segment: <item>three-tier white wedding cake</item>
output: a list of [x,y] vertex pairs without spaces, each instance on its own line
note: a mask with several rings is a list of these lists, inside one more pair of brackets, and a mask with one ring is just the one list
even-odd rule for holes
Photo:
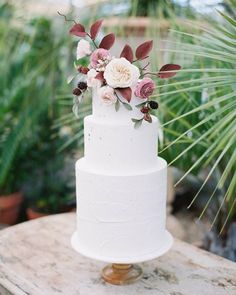
[[84,157],[76,162],[77,221],[77,228],[72,237],[72,245],[79,252],[88,257],[106,262],[119,263],[134,263],[149,260],[161,255],[169,249],[172,243],[172,237],[166,230],[166,205],[167,183],[167,164],[165,160],[157,156],[158,146],[157,147],[159,122],[157,118],[152,115],[152,123],[144,121],[140,127],[135,129],[131,119],[140,117],[140,110],[135,106],[144,100],[133,96],[130,102],[133,110],[129,111],[122,106],[117,113],[113,105],[105,105],[97,96],[97,91],[93,88],[93,107],[92,114],[84,118],[84,136],[85,142]]
[[79,39],[77,46],[75,67],[77,72],[68,82],[74,80],[76,86],[73,90],[74,98],[73,112],[78,115],[79,104],[86,100],[85,92],[92,89],[92,115],[85,117],[84,122],[84,157],[76,162],[77,225],[77,229],[72,237],[72,245],[76,251],[88,257],[115,264],[112,271],[109,267],[104,269],[103,276],[105,280],[114,283],[119,283],[139,277],[141,273],[140,269],[126,265],[127,276],[120,281],[120,273],[115,271],[117,264],[131,264],[152,259],[165,253],[170,247],[172,243],[172,237],[166,229],[167,162],[158,156],[158,136],[159,120],[150,113],[158,108],[157,95],[153,95],[157,85],[151,77],[163,79],[172,78],[182,67],[176,64],[165,64],[157,72],[150,72],[148,59],[153,46],[153,40],[148,40],[137,46],[135,50],[127,43],[123,48],[119,57],[115,57],[110,50],[115,42],[115,33],[109,33],[100,40],[97,38],[102,26],[103,20],[99,19],[88,28],[82,24],[75,21],[69,33]]

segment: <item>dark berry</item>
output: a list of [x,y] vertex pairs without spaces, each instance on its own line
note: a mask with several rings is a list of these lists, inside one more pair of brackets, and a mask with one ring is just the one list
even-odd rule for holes
[[150,114],[146,113],[143,118],[144,120],[149,122],[150,124],[152,122],[152,118],[151,118]]
[[145,106],[141,108],[141,112],[145,114],[149,112],[150,109],[148,109],[150,108]]
[[87,83],[85,82],[79,82],[77,86],[80,90],[86,90],[87,88]]
[[148,103],[151,109],[157,109],[159,105],[158,104],[156,101],[149,101],[149,103]]
[[81,95],[82,92],[81,91],[79,88],[75,88],[73,91],[73,94],[77,96]]

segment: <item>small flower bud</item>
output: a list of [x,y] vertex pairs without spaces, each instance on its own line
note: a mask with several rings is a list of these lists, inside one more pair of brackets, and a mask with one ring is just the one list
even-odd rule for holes
[[88,73],[89,69],[86,67],[82,66],[78,66],[77,68],[78,72],[79,72],[86,75]]
[[149,110],[149,107],[145,106],[141,108],[141,112],[145,114],[149,112],[150,108]]
[[148,103],[151,109],[157,109],[159,105],[158,104],[156,101],[149,101],[149,103]]
[[83,91],[87,89],[87,83],[85,82],[79,82],[77,86],[79,89]]
[[152,119],[149,113],[146,113],[143,118],[144,120],[149,122],[150,124],[152,121]]
[[72,93],[77,96],[81,95],[82,92],[81,91],[79,88],[75,88]]

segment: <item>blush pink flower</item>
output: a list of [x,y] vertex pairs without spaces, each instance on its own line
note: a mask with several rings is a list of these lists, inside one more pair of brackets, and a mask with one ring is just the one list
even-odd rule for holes
[[134,94],[138,97],[143,99],[147,98],[153,93],[155,86],[155,84],[153,80],[149,78],[146,77],[137,83],[137,84],[135,88]]
[[108,85],[114,88],[125,88],[130,87],[136,84],[140,75],[140,73],[139,68],[134,65],[131,63],[125,58],[121,57],[122,58],[113,58],[108,64],[104,72],[104,77]]
[[102,48],[98,48],[91,54],[90,59],[90,63],[91,67],[97,70],[98,71],[104,71],[106,66],[109,62],[111,60],[111,56],[108,50]]
[[109,105],[115,104],[117,100],[117,96],[116,98],[114,90],[112,87],[108,86],[104,86],[102,87],[98,90],[98,94],[100,98],[103,102],[104,104]]
[[87,73],[87,86],[90,87],[94,88],[102,86],[101,85],[101,81],[96,78],[96,77],[98,73],[95,69],[90,69]]

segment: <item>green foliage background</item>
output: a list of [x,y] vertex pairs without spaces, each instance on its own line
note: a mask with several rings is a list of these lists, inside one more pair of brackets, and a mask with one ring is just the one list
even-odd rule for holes
[[[161,143],[161,155],[185,173],[181,179],[191,174],[202,181],[198,195],[204,187],[210,184],[213,188],[206,200],[205,207],[202,213],[206,213],[211,203],[218,204],[212,221],[222,231],[228,221],[234,219],[236,196],[236,178],[235,174],[236,162],[236,131],[235,90],[236,72],[235,68],[236,44],[236,23],[234,19],[224,14],[217,20],[200,17],[190,7],[181,8],[170,1],[164,6],[160,3],[153,9],[147,8],[149,17],[155,22],[167,18],[172,29],[163,36],[166,40],[163,46],[160,28],[148,28],[145,38],[153,38],[155,42],[155,49],[152,54],[152,69],[155,70],[165,63],[175,62],[181,64],[184,69],[176,77],[167,82],[158,81],[155,97],[160,103],[160,109],[157,113],[163,125],[164,139]],[[70,24],[65,24],[63,19],[58,16],[53,18],[40,17],[27,20],[17,18],[13,7],[4,1],[0,1],[0,70],[1,74],[0,85],[0,193],[9,193],[21,188],[22,184],[29,179],[33,171],[39,169],[45,175],[59,169],[56,159],[60,158],[64,159],[68,154],[72,159],[74,151],[83,148],[83,117],[91,111],[89,96],[79,110],[79,119],[74,116],[71,111],[73,100],[71,89],[66,83],[66,79],[72,71],[72,53],[75,47],[75,41],[66,34]],[[40,188],[38,194],[44,192],[45,198],[55,193],[63,195],[66,190],[64,185],[59,191],[53,186],[54,179],[46,187]],[[126,13],[133,16],[145,14],[138,7],[142,2],[132,1],[131,9]],[[84,22],[88,24],[103,13],[100,6],[91,10],[90,16]],[[234,16],[236,7],[235,1],[226,1],[229,13]],[[51,163],[55,163],[55,167],[42,169],[42,163],[48,163],[49,154],[47,150],[51,150],[50,157]],[[176,15],[194,20],[193,24],[181,21]],[[67,133],[61,131],[65,127],[70,128]],[[61,160],[61,168],[65,164]],[[116,4],[116,0],[109,4]]]

